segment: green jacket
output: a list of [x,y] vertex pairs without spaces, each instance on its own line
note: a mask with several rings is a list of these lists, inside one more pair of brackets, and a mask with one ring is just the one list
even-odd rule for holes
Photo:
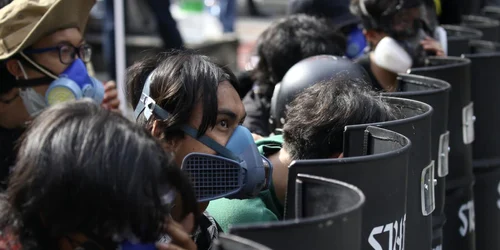
[[[207,209],[209,214],[214,217],[224,231],[228,233],[230,225],[233,225],[264,222],[283,220],[284,207],[277,198],[272,183],[270,189],[262,192],[256,198],[244,200],[238,200],[220,199],[213,201],[211,201]],[[281,135],[277,135],[257,141],[256,143],[261,154],[265,156],[271,155],[277,152],[281,149],[283,142],[283,138]]]

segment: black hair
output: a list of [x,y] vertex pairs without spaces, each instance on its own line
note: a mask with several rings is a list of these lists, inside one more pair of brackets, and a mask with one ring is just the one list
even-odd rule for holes
[[305,58],[317,55],[325,54],[330,55],[343,56],[346,50],[346,40],[340,31],[332,29],[327,20],[321,19],[303,14],[287,16],[275,22],[260,35],[257,44],[257,53],[260,59],[256,67],[253,72],[253,77],[261,84],[268,84],[273,86],[282,80],[287,71],[295,64]]
[[6,94],[14,88],[15,88],[17,84],[15,76],[11,74],[8,70],[6,65],[6,61],[0,61],[0,95]]
[[394,111],[388,104],[369,89],[369,85],[360,79],[351,79],[344,77],[337,77],[333,79],[318,83],[304,90],[291,102],[286,112],[286,122],[283,130],[284,148],[290,155],[293,160],[330,158],[334,153],[343,153],[343,134],[345,126],[349,125],[379,122],[395,119]]
[[170,207],[162,203],[162,198],[169,190],[181,193],[185,213],[195,213],[195,217],[199,216],[195,195],[188,179],[175,164],[172,156],[166,153],[158,141],[154,139],[148,131],[132,123],[120,115],[103,109],[89,100],[82,100],[55,105],[46,110],[33,121],[23,139],[18,155],[17,163],[11,175],[6,193],[0,200],[0,228],[14,228],[23,243],[23,249],[31,249],[49,239],[58,239],[70,233],[94,233],[100,236],[111,237],[114,233],[119,234],[129,230],[141,240],[148,242],[155,242],[163,231],[163,224],[170,211]]
[[[162,122],[163,139],[168,140],[185,136],[180,128],[187,123],[192,114],[194,108],[200,101],[203,105],[203,113],[201,125],[198,129],[198,136],[203,135],[207,129],[215,126],[217,114],[217,91],[219,83],[227,80],[237,91],[239,88],[238,80],[229,68],[221,66],[212,61],[209,57],[195,54],[189,51],[180,51],[176,50],[168,53],[161,53],[154,57],[148,57],[136,63],[128,69],[127,76],[127,91],[129,101],[134,108],[137,106],[147,78],[151,73],[150,97],[154,99],[159,106],[170,113],[171,116]],[[138,122],[151,129],[153,117],[148,121],[141,115]]]
[[11,3],[13,0],[0,0],[0,9]]
[[[366,29],[374,29],[379,31],[383,31],[384,27],[388,25],[392,22],[392,16],[400,10],[396,7],[398,6],[402,9],[405,9],[417,7],[423,3],[422,0],[351,0],[350,9],[351,13],[362,18],[362,22]],[[361,1],[364,3],[366,10],[369,14],[367,17],[362,11],[360,4]]]

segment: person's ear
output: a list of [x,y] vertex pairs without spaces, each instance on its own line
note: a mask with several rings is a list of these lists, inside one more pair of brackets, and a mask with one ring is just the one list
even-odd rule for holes
[[161,144],[164,149],[169,152],[173,152],[175,150],[176,146],[176,140],[170,140],[168,141],[164,140],[164,135],[161,129],[161,127],[162,127],[160,123],[162,121],[155,120],[153,123],[152,129],[151,130],[151,134],[156,138],[160,139]]
[[16,59],[11,59],[6,62],[6,67],[10,74],[14,76],[17,79],[21,78],[22,80],[25,76],[25,72],[23,67],[19,64],[22,63],[18,60]]

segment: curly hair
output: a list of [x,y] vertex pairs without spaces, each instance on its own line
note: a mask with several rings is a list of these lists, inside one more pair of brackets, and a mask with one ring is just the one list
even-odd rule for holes
[[324,54],[340,56],[344,55],[346,48],[346,40],[340,31],[334,30],[325,20],[302,14],[290,16],[279,20],[274,23],[260,35],[257,44],[257,53],[260,59],[256,67],[253,72],[253,77],[261,84],[268,84],[273,86],[278,83],[292,66],[301,60],[312,56]]
[[370,90],[367,84],[361,80],[349,79],[345,77],[337,77],[333,79],[318,83],[306,89],[293,100],[286,111],[286,122],[283,129],[284,147],[293,160],[330,158],[334,153],[343,153],[343,134],[345,126],[349,125],[379,122],[396,119],[394,110],[374,92]]

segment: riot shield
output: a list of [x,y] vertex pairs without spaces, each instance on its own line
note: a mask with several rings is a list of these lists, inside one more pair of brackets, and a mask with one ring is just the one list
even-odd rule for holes
[[[350,157],[335,159],[308,160],[294,161],[289,167],[289,177],[287,195],[285,207],[285,218],[294,219],[302,213],[292,202],[297,193],[293,185],[294,176],[301,174],[311,174],[328,178],[334,178],[354,184],[361,188],[366,196],[366,203],[363,210],[363,219],[361,237],[361,250],[384,249],[402,249],[405,240],[406,202],[406,185],[408,157],[410,149],[410,141],[402,135],[389,130],[373,127],[369,127],[356,137],[350,137],[349,147],[362,149],[362,156]],[[350,135],[350,130],[345,132]],[[376,176],[376,180],[372,177]],[[333,247],[329,249],[337,249]]]
[[471,41],[471,54],[464,55],[471,60],[471,80],[472,84],[471,88],[472,98],[475,107],[477,120],[474,125],[475,129],[475,140],[473,144],[473,166],[476,179],[474,191],[474,196],[475,210],[478,212],[476,218],[476,245],[478,249],[500,249],[500,238],[497,234],[500,230],[500,208],[496,200],[492,197],[498,197],[498,185],[500,181],[500,142],[498,142],[500,119],[500,115],[497,111],[496,107],[500,104],[500,99],[494,94],[499,93],[498,79],[500,79],[500,73],[497,67],[500,62],[500,44],[491,42],[481,41]]
[[222,234],[214,241],[213,248],[215,250],[271,250],[271,249],[265,246],[250,240],[240,237],[233,235],[226,234]]
[[483,8],[480,13],[481,13],[481,15],[492,19],[499,20],[500,22],[500,7],[494,6],[487,6]]
[[462,17],[462,25],[468,27],[480,30],[483,34],[482,39],[487,41],[498,42],[500,38],[500,21],[486,17],[470,15],[466,15]]
[[[381,97],[391,103],[398,116],[398,120],[380,123],[348,126],[346,128],[347,135],[345,135],[344,140],[347,144],[344,148],[344,156],[357,156],[362,155],[360,147],[349,147],[350,140],[361,137],[366,126],[378,126],[392,130],[408,137],[413,145],[410,154],[408,168],[407,213],[405,247],[406,250],[431,249],[432,227],[432,222],[430,214],[434,209],[434,163],[431,159],[431,121],[432,107],[427,104],[413,100],[387,97]],[[422,182],[424,174],[432,175],[432,180],[426,179],[426,182]],[[433,173],[428,173],[431,169]]]
[[383,95],[401,97],[419,101],[426,103],[432,106],[434,110],[431,121],[431,146],[432,158],[435,163],[435,176],[437,180],[436,190],[436,208],[432,215],[433,229],[433,249],[439,248],[442,244],[442,231],[445,221],[444,209],[445,201],[445,178],[448,173],[449,132],[447,128],[448,120],[448,114],[449,94],[451,87],[449,83],[441,80],[415,75],[402,74],[398,76],[398,87],[397,92],[384,92]]
[[446,180],[447,189],[452,189],[469,184],[473,178],[472,167],[472,143],[474,139],[473,112],[473,103],[471,102],[470,63],[469,59],[453,57],[430,57],[428,60],[428,66],[420,68],[411,69],[409,73],[440,79],[446,81],[451,85],[451,89],[449,103],[454,105],[449,105],[448,116],[449,114],[448,125],[448,129],[450,132],[450,146],[451,150],[449,153],[449,174]]
[[471,219],[471,224],[475,222],[476,238],[476,245],[477,249],[499,249],[500,241],[498,234],[500,230],[500,170],[499,166],[494,168],[476,168],[474,169],[476,181],[474,187],[474,207],[477,212],[476,215],[475,220]]
[[[473,202],[472,185],[474,178],[472,168],[472,143],[474,140],[474,125],[473,104],[471,100],[470,67],[470,60],[465,58],[449,57],[430,57],[428,60],[428,66],[420,68],[411,69],[410,73],[440,79],[450,83],[451,87],[448,114],[448,129],[450,133],[449,172],[449,174],[446,179],[446,186],[447,192],[446,196],[445,211],[447,221],[444,227],[443,240],[443,249],[474,249],[475,231],[467,231],[463,236],[457,233],[460,230],[454,226],[460,225],[460,210],[463,204],[459,202]],[[457,199],[456,193],[460,194]]]
[[250,239],[270,247],[275,250],[306,249],[328,250],[332,249],[345,250],[360,250],[361,240],[362,207],[365,202],[365,195],[357,188],[344,182],[308,175],[296,175],[292,181],[290,176],[288,186],[296,191],[294,196],[288,200],[301,211],[303,216],[297,219],[271,223],[231,226],[230,233]]
[[473,144],[473,165],[476,167],[500,166],[500,136],[500,132],[498,129],[500,126],[500,115],[496,110],[500,105],[500,100],[497,95],[500,91],[500,85],[497,83],[500,78],[500,71],[497,69],[500,64],[500,44],[496,43],[480,41],[471,41],[471,54],[466,54],[465,57],[471,60],[471,98],[474,103],[476,119],[474,126],[475,128],[475,140]]
[[446,30],[447,34],[448,46],[448,56],[460,56],[468,51],[469,51],[469,41],[475,39],[479,39],[483,36],[482,32],[476,29],[468,28],[459,26],[451,25],[441,25]]
[[[451,190],[447,190],[445,209],[445,213],[447,216],[447,220],[444,226],[443,235],[443,249],[475,250],[476,248],[475,218],[474,199],[472,188],[474,181],[471,182],[464,186]],[[483,249],[494,249],[488,247]]]

